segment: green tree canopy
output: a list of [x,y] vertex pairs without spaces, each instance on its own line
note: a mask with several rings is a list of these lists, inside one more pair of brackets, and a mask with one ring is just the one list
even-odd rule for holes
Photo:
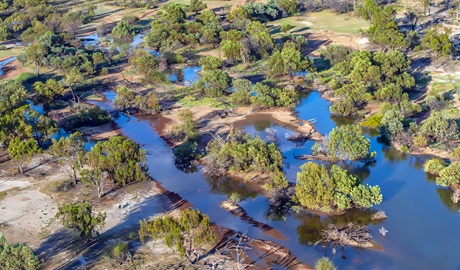
[[52,144],[50,148],[51,153],[55,156],[60,157],[60,162],[67,163],[71,170],[71,176],[75,186],[77,183],[77,172],[82,168],[83,158],[85,151],[83,141],[83,134],[77,131],[73,133],[68,137],[63,137],[58,140],[52,139]]
[[297,173],[296,197],[300,204],[309,209],[318,210],[328,212],[342,211],[354,207],[369,207],[381,203],[382,197],[379,186],[366,186],[361,184],[359,179],[355,176],[342,169],[337,165],[333,165],[329,172],[324,165],[320,165],[312,162],[309,162],[301,166],[301,172]]
[[56,97],[61,96],[64,94],[65,90],[63,86],[53,79],[49,79],[44,83],[39,81],[34,83],[33,87],[34,91],[38,94],[38,100],[44,104],[45,106],[49,106],[50,103],[53,102]]
[[144,243],[147,238],[160,239],[164,240],[167,246],[177,252],[182,256],[185,256],[192,264],[199,260],[202,253],[202,249],[211,244],[217,239],[210,228],[211,224],[209,217],[198,210],[185,209],[178,218],[171,215],[166,215],[162,217],[157,217],[151,221],[141,220],[139,234],[141,241]]
[[193,12],[197,12],[196,13],[202,10],[207,8],[207,4],[201,0],[191,0],[189,9]]
[[21,85],[14,81],[8,80],[4,80],[0,82],[0,113],[3,114],[7,112],[11,112],[12,110],[25,103],[25,100],[27,93],[26,89]]
[[26,141],[22,141],[17,136],[10,141],[8,148],[8,153],[12,159],[16,161],[19,170],[21,174],[24,172],[23,169],[25,165],[29,162],[34,155],[40,152],[40,148],[39,148],[37,143],[34,139],[30,139]]
[[230,135],[231,139],[224,142],[216,138],[210,141],[206,148],[207,152],[206,161],[206,171],[210,172],[211,176],[222,175],[228,173],[265,173],[271,176],[266,185],[266,189],[281,188],[285,188],[288,184],[282,171],[283,161],[283,157],[281,153],[274,143],[267,144],[258,136],[253,137],[246,135],[237,130]]
[[342,125],[344,126],[339,126],[333,129],[325,139],[322,144],[314,144],[313,149],[315,154],[324,154],[331,158],[339,160],[362,161],[366,161],[372,158],[376,153],[370,151],[370,141],[364,135],[360,126],[356,125]]
[[206,72],[202,75],[198,81],[195,86],[197,90],[198,90],[206,96],[213,97],[218,97],[223,95],[231,86],[232,79],[227,73],[221,70],[211,70]]
[[29,270],[35,270],[40,268],[40,262],[37,256],[33,252],[31,248],[24,244],[11,244],[6,241],[4,235],[0,233],[0,268],[3,269]]
[[452,43],[449,39],[450,30],[447,28],[442,28],[436,27],[428,30],[425,35],[421,42],[421,46],[427,49],[431,49],[436,53],[437,57],[447,57],[452,55]]
[[136,72],[142,76],[144,82],[153,84],[162,82],[166,81],[166,77],[159,70],[159,62],[157,58],[146,51],[140,49],[135,51],[129,60],[133,68]]
[[458,138],[458,125],[454,120],[450,119],[440,112],[432,112],[430,116],[423,123],[420,130],[423,135],[428,141],[432,142],[443,143],[450,139],[454,139]]
[[133,25],[132,25],[127,22],[123,20],[120,20],[114,28],[113,28],[111,33],[112,37],[122,40],[131,40],[134,36],[135,34]]
[[97,215],[93,213],[91,204],[87,202],[79,202],[77,203],[67,203],[59,206],[56,218],[60,220],[62,224],[65,228],[73,230],[77,232],[81,238],[88,240],[94,236],[94,233],[97,233],[97,229],[102,227],[106,218],[106,213],[98,213]]
[[210,56],[206,56],[201,58],[200,58],[198,62],[198,65],[202,66],[203,71],[209,71],[217,69],[220,69],[222,66],[222,60],[220,57]]

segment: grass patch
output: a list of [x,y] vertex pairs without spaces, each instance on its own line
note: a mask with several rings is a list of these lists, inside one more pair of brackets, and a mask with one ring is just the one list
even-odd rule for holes
[[458,109],[454,107],[450,107],[452,108],[446,108],[442,110],[442,113],[446,115],[447,117],[452,119],[453,118],[458,118],[460,115],[460,113]]
[[180,104],[187,107],[206,106],[210,107],[223,109],[227,107],[226,105],[227,101],[226,103],[222,98],[211,98],[207,97],[205,98],[197,99],[191,96],[187,96],[178,101],[179,105]]
[[301,34],[307,30],[311,29],[314,30],[326,30],[340,33],[359,34],[360,30],[364,30],[369,27],[369,23],[366,21],[353,16],[349,14],[337,14],[330,11],[322,11],[318,12],[310,12],[306,14],[285,18],[268,23],[268,25],[274,26],[272,30],[276,32],[279,31],[278,26],[284,23],[288,23],[296,27],[289,32],[292,33]]
[[0,50],[0,59],[5,59],[11,57],[20,55],[25,49],[24,47],[16,46],[17,47],[7,49],[5,50]]

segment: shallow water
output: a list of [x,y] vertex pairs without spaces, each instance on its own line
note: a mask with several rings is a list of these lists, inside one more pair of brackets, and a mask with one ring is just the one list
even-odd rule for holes
[[170,81],[174,83],[178,83],[182,85],[189,86],[193,84],[194,82],[198,81],[200,77],[199,72],[203,69],[199,66],[191,66],[181,69],[177,69],[170,71],[169,80]]
[[[219,179],[215,180],[205,180],[199,172],[185,173],[174,166],[172,149],[158,136],[155,127],[160,121],[155,117],[129,117],[122,115],[115,120],[126,136],[141,144],[148,154],[147,162],[150,169],[151,176],[161,182],[166,189],[176,192],[210,217],[217,224],[248,233],[251,237],[273,240],[290,249],[299,259],[311,265],[319,258],[327,254],[340,269],[460,269],[457,243],[460,238],[460,206],[450,202],[448,191],[441,189],[426,177],[422,167],[425,158],[405,155],[378,142],[376,137],[370,137],[372,150],[377,152],[377,162],[371,166],[364,168],[357,166],[349,169],[360,176],[365,183],[380,186],[384,197],[383,203],[374,208],[386,212],[388,219],[379,223],[370,221],[370,211],[351,211],[344,215],[329,217],[305,213],[277,215],[269,212],[267,200],[255,189],[247,184]],[[308,246],[308,243],[317,241],[320,230],[332,222],[338,224],[353,222],[368,225],[376,242],[382,246],[384,251],[366,250],[349,247],[338,249],[336,255],[317,247]],[[260,135],[264,139],[276,142],[285,157],[285,172],[289,181],[295,181],[296,175],[304,161],[294,159],[295,155],[310,153],[313,142],[309,141],[300,145],[286,140],[286,135],[295,133],[271,119],[257,119],[243,121],[237,125],[248,133]],[[304,97],[296,108],[299,117],[306,120],[316,119],[315,127],[322,133],[326,134],[337,125],[347,123],[353,120],[330,117],[329,109],[330,103],[320,97],[320,93],[314,92]],[[218,204],[234,192],[239,192],[244,200],[239,204],[256,220],[268,224],[283,234],[287,240],[276,239],[223,210]],[[94,103],[110,110],[113,93],[106,93],[107,101]],[[184,77],[191,78],[196,75],[196,66],[183,73]],[[378,231],[383,225],[389,232],[384,238]],[[171,80],[178,80],[171,76]]]
[[0,62],[0,75],[3,75],[3,67],[9,63],[17,59],[17,57],[11,57],[9,58],[4,60]]

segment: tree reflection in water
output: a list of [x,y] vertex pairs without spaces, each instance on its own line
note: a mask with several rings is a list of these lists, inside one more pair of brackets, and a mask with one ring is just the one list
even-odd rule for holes
[[221,176],[213,177],[203,174],[204,179],[210,184],[212,193],[221,194],[227,195],[228,198],[235,202],[244,200],[248,198],[254,199],[261,194],[260,189],[258,189],[257,185],[252,185],[248,183],[245,183],[243,179],[237,179],[232,177],[226,176]]
[[451,198],[453,192],[451,189],[447,188],[437,188],[436,191],[441,201],[447,208],[448,209],[453,212],[459,212],[460,210],[460,202],[458,203],[454,203]]
[[377,210],[371,209],[352,209],[343,214],[344,215],[323,216],[311,213],[301,213],[294,217],[302,222],[296,229],[298,236],[298,240],[300,244],[305,245],[312,245],[321,239],[321,231],[327,228],[328,224],[333,224],[338,227],[342,227],[350,223],[367,226],[371,225],[376,225],[382,222],[384,220],[372,220],[372,215],[377,212]]

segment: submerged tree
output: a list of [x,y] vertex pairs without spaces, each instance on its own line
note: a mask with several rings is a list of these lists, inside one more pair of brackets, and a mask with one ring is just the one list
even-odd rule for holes
[[214,139],[209,142],[206,148],[207,151],[204,173],[210,176],[217,176],[224,175],[228,173],[264,173],[270,176],[269,180],[264,187],[269,189],[279,189],[288,187],[288,183],[282,170],[283,162],[283,157],[281,153],[274,143],[267,143],[257,136],[253,137],[249,135],[245,135],[241,131],[237,130],[231,132],[227,139],[225,140],[218,136],[214,136]]
[[375,156],[375,152],[370,152],[370,141],[364,135],[360,126],[354,125],[343,125],[333,129],[321,144],[314,144],[313,149],[315,154],[323,154],[333,159],[341,160],[360,161],[367,161],[371,159]]
[[185,109],[180,112],[178,116],[180,123],[175,125],[171,128],[171,134],[174,139],[180,141],[184,140],[187,141],[192,141],[196,140],[198,136],[198,132],[197,132],[193,114],[189,109]]
[[81,238],[88,240],[92,238],[97,231],[97,229],[103,227],[106,216],[106,213],[98,213],[97,215],[92,212],[92,205],[87,202],[79,202],[77,203],[70,203],[64,204],[59,206],[56,216],[61,222],[65,228],[73,230],[77,232]]
[[210,228],[211,224],[209,217],[198,210],[185,209],[178,218],[171,215],[166,215],[162,217],[158,217],[151,221],[141,220],[139,234],[141,241],[144,243],[147,238],[159,239],[163,239],[168,247],[179,253],[181,256],[185,256],[192,264],[198,261],[205,250],[205,246],[213,243],[217,239]]
[[362,207],[367,208],[382,202],[382,197],[379,186],[370,186],[361,184],[359,178],[351,174],[334,164],[329,172],[326,167],[312,162],[308,162],[300,167],[302,171],[297,174],[296,197],[300,205],[308,209],[318,210],[326,212],[342,211],[354,207]]

